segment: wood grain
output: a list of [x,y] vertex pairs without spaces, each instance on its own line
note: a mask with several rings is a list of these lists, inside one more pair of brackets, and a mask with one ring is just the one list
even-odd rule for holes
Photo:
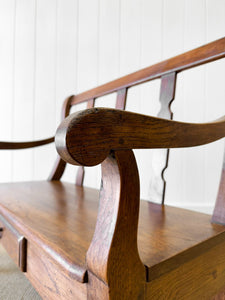
[[[56,159],[55,163],[48,178],[49,181],[58,180],[61,178],[65,170],[66,166],[66,164],[64,160],[63,161],[59,155]],[[71,107],[71,103],[73,96],[69,96],[64,100],[61,112],[61,119],[63,120],[69,115]]]
[[95,98],[120,90],[124,88],[128,88],[147,81],[159,78],[164,75],[168,73],[175,72],[179,72],[203,64],[225,57],[225,37],[215,41],[208,44],[187,52],[170,59],[164,61],[149,67],[143,69],[138,71],[95,88],[77,95],[73,97],[71,104],[72,105],[94,98]]
[[[149,282],[146,286],[146,299],[153,299],[158,300],[162,299],[187,300],[196,300],[201,299],[212,300],[213,296],[219,292],[224,286],[225,276],[224,272],[225,264],[225,259],[224,246],[225,248],[224,236],[220,236],[220,241],[213,241],[216,243],[207,246],[207,242],[204,251],[195,254],[198,254],[188,261],[180,263],[178,267],[156,279]],[[221,294],[221,298],[216,298],[221,300],[223,299]]]
[[57,131],[55,139],[57,150],[61,157],[66,161],[72,164],[84,165],[89,166],[96,165],[102,162],[107,156],[111,149],[117,150],[153,148],[172,148],[196,146],[209,143],[225,136],[225,117],[210,123],[198,124],[186,123],[162,119],[114,109],[94,108],[72,114],[62,122]]
[[[99,199],[99,191],[85,187],[77,187],[71,183],[61,183],[57,181],[43,182],[33,182],[0,184],[0,196],[1,200],[0,213],[22,235],[28,240],[28,246],[33,243],[42,249],[43,253],[56,264],[64,275],[74,281],[84,282],[87,278],[85,276],[87,270],[85,261],[85,257],[93,236],[98,213]],[[225,227],[220,225],[210,223],[210,216],[203,214],[178,208],[153,203],[145,201],[140,201],[140,212],[138,232],[138,248],[140,257],[143,264],[149,267],[148,277],[152,279],[174,269],[184,262],[190,260],[190,256],[180,254],[195,246],[195,253],[198,253],[199,244],[208,240],[214,243],[214,239],[221,233],[225,234]],[[38,263],[33,268],[38,270]],[[28,252],[28,265],[29,263],[29,250]],[[35,255],[34,260],[39,260]]]
[[[144,285],[146,278],[145,268],[140,259],[137,247],[137,231],[138,225],[140,193],[139,188],[139,177],[136,162],[133,154],[131,150],[125,151],[112,152],[110,156],[102,163],[102,184],[100,192],[100,200],[97,221],[94,235],[86,256],[87,269],[108,286],[108,299],[140,299],[144,297]],[[94,289],[98,289],[97,285]]]
[[47,254],[39,245],[31,240],[28,244],[27,255],[27,272],[25,273],[26,277],[30,280],[32,284],[39,293],[42,299],[51,300],[61,299],[70,300],[76,299],[81,300],[87,299],[87,289],[86,284],[81,283],[75,280],[69,276],[66,276],[65,271],[62,267],[52,256]]
[[[83,166],[80,166],[78,169],[76,177],[76,185],[81,186],[83,186],[84,177],[85,173],[85,170]],[[91,100],[87,101],[87,108],[91,108],[94,107],[95,101],[95,99],[89,99]]]

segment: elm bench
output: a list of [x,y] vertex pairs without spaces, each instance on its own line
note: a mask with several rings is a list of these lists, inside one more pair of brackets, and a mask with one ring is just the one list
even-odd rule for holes
[[[173,121],[170,106],[174,98],[177,73],[225,57],[225,37],[206,45],[123,77],[83,93],[69,97],[65,100],[62,111],[62,122],[56,133],[55,142],[59,156],[47,181],[10,183],[0,184],[0,241],[18,266],[31,282],[43,299],[213,299],[224,299],[225,275],[225,201],[225,166],[223,166],[221,181],[212,219],[207,215],[200,213],[164,205],[165,185],[162,194],[162,204],[140,201],[138,169],[132,149],[145,148],[164,148],[166,152],[164,167],[168,166],[169,148],[197,146],[212,142],[225,136],[225,117],[210,123],[195,124]],[[127,91],[130,87],[161,77],[161,89],[160,93],[161,109],[157,117],[146,116],[125,111]],[[102,164],[102,178],[100,191],[83,186],[84,166],[91,166]],[[32,142],[0,142],[0,149],[23,149],[47,144],[53,142],[53,138]],[[117,92],[116,108],[94,108],[96,98]],[[60,181],[67,163],[79,165],[75,184]],[[82,102],[87,102],[87,109],[70,115],[71,107]]]

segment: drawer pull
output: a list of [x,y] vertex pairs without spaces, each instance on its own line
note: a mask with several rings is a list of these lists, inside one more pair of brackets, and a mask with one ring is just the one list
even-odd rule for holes
[[18,240],[19,244],[19,260],[18,264],[22,272],[26,272],[26,268],[27,252],[27,241],[25,237],[21,236]]
[[0,229],[0,238],[2,238],[2,243],[5,248],[22,272],[26,272],[27,249],[27,242],[26,238],[15,229],[3,216],[0,216],[0,222],[2,223]]

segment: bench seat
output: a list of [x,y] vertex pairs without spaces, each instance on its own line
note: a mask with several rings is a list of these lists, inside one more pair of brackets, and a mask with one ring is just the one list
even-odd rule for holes
[[[45,265],[47,259],[57,265],[59,269],[68,280],[73,280],[72,285],[67,287],[71,289],[73,296],[74,279],[80,283],[88,283],[85,261],[85,256],[92,239],[98,212],[99,192],[91,188],[77,186],[73,184],[56,181],[48,182],[43,181],[37,182],[8,183],[0,185],[0,195],[1,203],[0,207],[1,221],[3,227],[11,227],[27,240],[27,250],[26,257],[32,256],[32,259],[39,259],[38,255],[45,256]],[[204,241],[211,239],[214,247],[217,239],[219,244],[225,237],[225,226],[210,223],[210,216],[205,214],[145,201],[141,201],[138,234],[138,246],[141,259],[147,268],[146,281],[150,281],[178,267],[180,263],[179,255],[183,264],[185,260],[193,259],[195,253],[201,255],[201,248],[204,249]],[[27,259],[26,263],[27,267],[26,274],[36,287],[39,269]],[[37,251],[36,256],[30,255],[29,250],[33,246]],[[46,270],[42,276],[51,276],[51,270]],[[7,243],[4,244],[4,228],[2,242],[7,249]],[[56,277],[54,277],[54,285],[57,285]],[[46,281],[46,289],[50,288]],[[210,250],[210,244],[206,245]],[[10,248],[15,244],[11,243]]]

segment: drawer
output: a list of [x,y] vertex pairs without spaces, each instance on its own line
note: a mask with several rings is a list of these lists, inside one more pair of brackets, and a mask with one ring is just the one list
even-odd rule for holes
[[24,236],[19,233],[5,218],[0,215],[0,241],[3,246],[14,261],[21,270],[21,271],[26,272],[26,258],[27,246],[27,242]]

